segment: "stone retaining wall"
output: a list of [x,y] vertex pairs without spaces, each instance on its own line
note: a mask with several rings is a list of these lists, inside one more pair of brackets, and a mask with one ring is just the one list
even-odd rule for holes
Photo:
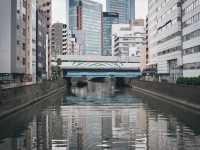
[[134,80],[132,80],[130,84],[132,85],[130,86],[134,86],[142,89],[147,90],[160,94],[166,95],[166,96],[174,98],[180,100],[190,103],[200,105],[200,86],[191,86],[179,85],[167,83],[152,82],[148,81]]
[[38,100],[42,97],[46,95],[47,96],[52,93],[52,94],[58,90],[64,88],[65,86],[65,81],[63,80],[60,80],[56,81],[45,81],[41,83],[14,88],[8,89],[0,90],[0,116],[6,112],[13,109],[13,110],[16,108],[20,108],[20,106],[24,106],[32,103]]

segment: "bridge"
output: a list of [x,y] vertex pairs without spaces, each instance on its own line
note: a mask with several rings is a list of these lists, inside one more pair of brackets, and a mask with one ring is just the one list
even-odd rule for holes
[[54,66],[58,66],[62,69],[63,73],[63,77],[73,77],[77,78],[84,77],[121,77],[134,78],[138,78],[141,74],[139,67],[140,67],[139,61],[139,57],[126,57],[106,56],[73,56],[61,55],[56,58],[55,60],[55,57],[52,61],[52,65]]

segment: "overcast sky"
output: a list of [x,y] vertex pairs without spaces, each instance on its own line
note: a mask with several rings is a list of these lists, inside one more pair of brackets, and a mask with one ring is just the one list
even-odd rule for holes
[[[66,8],[65,1],[67,0],[53,0],[53,23],[57,22],[66,23],[66,17],[65,19],[66,13]],[[149,0],[136,0],[136,18],[145,18],[145,17],[147,13],[147,1]],[[105,1],[107,0],[92,0],[95,1],[99,2],[103,4],[104,10],[105,12],[105,6],[106,8]]]

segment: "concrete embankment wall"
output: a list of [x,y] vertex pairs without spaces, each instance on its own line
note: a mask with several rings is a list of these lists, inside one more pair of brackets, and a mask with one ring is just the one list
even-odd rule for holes
[[38,101],[64,89],[65,87],[65,81],[63,80],[59,80],[57,81],[45,81],[41,83],[14,88],[8,89],[0,90],[0,118],[10,114],[16,111],[34,103]]
[[200,110],[200,86],[194,86],[180,85],[165,83],[154,82],[137,80],[133,80],[130,82],[130,86],[135,89],[141,92],[162,98],[170,101],[173,102],[189,107],[199,110]]

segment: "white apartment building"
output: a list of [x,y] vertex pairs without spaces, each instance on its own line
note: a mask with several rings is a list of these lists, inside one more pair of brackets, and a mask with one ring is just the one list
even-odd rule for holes
[[68,41],[68,45],[67,49],[63,51],[63,55],[80,55],[80,47],[78,43],[77,44],[77,40],[74,34],[71,34],[69,37]]
[[62,43],[62,55],[63,53],[68,51],[69,44],[69,40],[71,33],[69,29],[69,28],[70,27],[65,24],[63,24],[62,35],[63,38]]
[[145,46],[145,33],[144,20],[137,20],[130,24],[113,24],[112,27],[112,55],[115,56],[135,56],[139,57],[141,49]]
[[149,4],[148,9],[149,12],[148,17],[148,39],[149,55],[149,59],[150,61],[148,65],[157,65],[157,70],[159,77],[160,80],[166,80],[170,82],[174,82],[178,77],[182,76],[182,24],[181,15],[182,17],[181,8],[181,0],[149,0]]
[[31,0],[27,1],[23,0],[1,0],[0,3],[0,42],[0,80],[9,80],[17,82],[28,81],[35,81],[36,77],[36,20],[36,0]]
[[70,28],[69,30],[69,26],[67,26],[65,30],[66,35],[65,38],[64,42],[65,42],[63,49],[63,55],[80,55],[80,47],[77,41],[77,39],[75,35],[76,34],[72,34]]
[[183,23],[183,76],[186,77],[196,77],[200,75],[200,0],[184,0],[182,7],[183,11],[183,15],[182,19]]

